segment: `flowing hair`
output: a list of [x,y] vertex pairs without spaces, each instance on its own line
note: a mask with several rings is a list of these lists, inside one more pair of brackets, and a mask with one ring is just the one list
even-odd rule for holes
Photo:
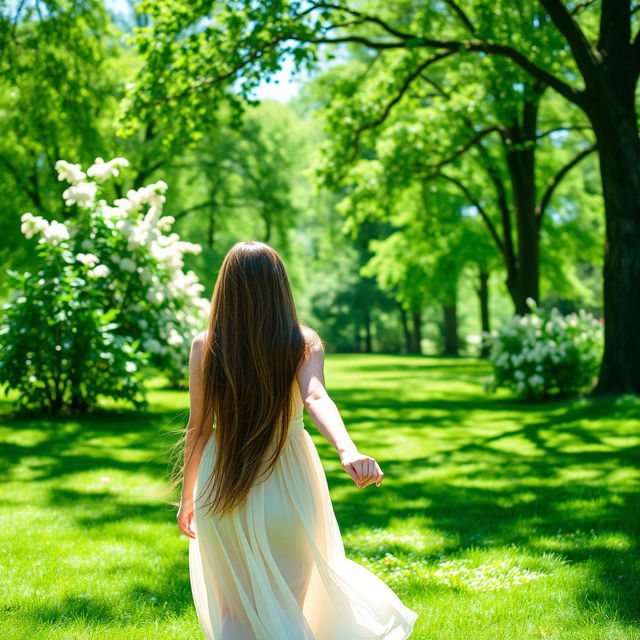
[[[267,244],[256,241],[237,242],[224,257],[215,285],[201,359],[201,372],[204,389],[201,415],[212,421],[215,441],[215,462],[206,482],[206,501],[203,507],[211,514],[224,515],[243,503],[253,485],[268,478],[285,446],[292,412],[291,395],[297,371],[307,354],[307,344],[300,328],[286,269],[277,252]],[[202,431],[201,424],[195,426],[194,442]]]

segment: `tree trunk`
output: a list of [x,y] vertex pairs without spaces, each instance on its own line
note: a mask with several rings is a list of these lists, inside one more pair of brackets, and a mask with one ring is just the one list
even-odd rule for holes
[[640,393],[640,156],[640,147],[632,90],[615,101],[611,97],[602,104],[593,108],[590,114],[599,149],[601,175],[605,205],[606,237],[603,273],[604,277],[605,345],[599,378],[593,394],[624,393]]
[[408,320],[406,311],[400,303],[398,304],[403,332],[405,343],[406,353],[413,353],[412,348],[412,337],[409,328],[408,324]]
[[512,295],[516,313],[523,315],[530,312],[525,300],[530,296],[537,302],[539,298],[539,230],[536,209],[535,161],[537,116],[542,89],[534,86],[535,99],[523,102],[522,123],[516,123],[508,129],[509,142],[507,148],[507,161],[512,187],[516,220],[518,253],[514,285]]
[[[480,306],[481,332],[490,333],[489,295],[489,291],[488,282],[490,274],[487,272],[481,270],[479,274],[479,283],[478,294]],[[485,345],[481,348],[480,355],[482,357],[487,357],[489,353],[489,348]]]
[[209,249],[213,249],[215,228],[215,218],[216,206],[214,203],[209,210],[208,222],[207,239],[207,245]]
[[265,226],[265,233],[263,242],[267,244],[271,243],[272,225],[271,212],[267,211],[263,213],[263,219]]
[[371,322],[371,316],[369,307],[368,306],[364,308],[363,318],[365,333],[365,353],[372,353],[372,345]]
[[422,354],[421,343],[422,335],[422,331],[421,327],[422,323],[422,313],[419,307],[412,311],[412,337],[413,345],[412,353],[418,354]]
[[442,355],[447,356],[459,356],[459,347],[457,323],[457,306],[455,303],[452,305],[443,305],[443,325],[444,347]]

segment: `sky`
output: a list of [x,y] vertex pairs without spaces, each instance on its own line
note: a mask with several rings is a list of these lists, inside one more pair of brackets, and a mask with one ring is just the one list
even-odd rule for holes
[[293,64],[291,60],[285,59],[282,70],[273,76],[272,83],[262,82],[253,93],[256,98],[261,100],[270,99],[286,103],[292,98],[296,96],[302,84],[303,79],[301,74],[296,74],[293,68]]

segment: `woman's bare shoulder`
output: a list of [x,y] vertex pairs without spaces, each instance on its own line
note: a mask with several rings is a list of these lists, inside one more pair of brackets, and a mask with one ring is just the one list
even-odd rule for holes
[[305,339],[305,341],[309,346],[318,348],[323,346],[323,342],[321,338],[317,332],[313,329],[305,325],[300,325],[301,331]]
[[208,330],[205,329],[194,336],[192,340],[192,347],[197,348],[201,348],[205,343],[207,335]]

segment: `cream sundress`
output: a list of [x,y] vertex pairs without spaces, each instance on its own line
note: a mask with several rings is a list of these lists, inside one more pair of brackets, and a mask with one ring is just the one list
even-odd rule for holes
[[315,445],[303,422],[303,404],[296,378],[292,390],[294,407],[286,445],[269,479],[253,486],[245,503],[221,518],[208,516],[198,505],[199,487],[204,486],[215,459],[215,438],[212,432],[203,450],[193,494],[195,507],[193,526],[197,538],[189,538],[189,573],[196,612],[205,640],[404,640],[410,636],[418,614],[404,605],[393,591],[371,571],[346,557],[342,539],[331,501],[326,477]]

